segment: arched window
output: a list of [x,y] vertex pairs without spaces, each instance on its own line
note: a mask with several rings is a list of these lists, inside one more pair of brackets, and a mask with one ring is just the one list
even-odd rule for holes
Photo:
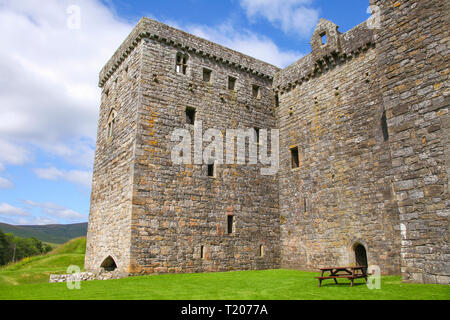
[[102,268],[106,271],[114,271],[117,267],[117,266],[114,260],[111,256],[108,256],[102,263],[100,267]]
[[113,136],[116,119],[116,115],[117,115],[116,111],[113,109],[110,113],[108,120],[108,138],[112,137]]
[[179,73],[186,74],[187,70],[187,65],[189,57],[187,54],[184,54],[180,52],[178,52],[176,58],[176,72]]

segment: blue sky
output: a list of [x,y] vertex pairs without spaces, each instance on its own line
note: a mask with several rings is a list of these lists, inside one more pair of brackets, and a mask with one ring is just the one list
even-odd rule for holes
[[326,18],[340,26],[340,31],[345,32],[367,19],[369,0],[231,0],[227,1],[187,0],[142,1],[108,0],[0,0],[0,86],[0,222],[15,224],[44,224],[84,222],[88,220],[92,171],[100,93],[97,83],[99,71],[142,16],[150,17],[284,68],[310,52],[309,39],[319,18]]

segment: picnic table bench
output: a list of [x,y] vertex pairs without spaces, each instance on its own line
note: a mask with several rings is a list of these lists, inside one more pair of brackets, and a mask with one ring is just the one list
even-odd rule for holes
[[[367,281],[368,274],[366,273],[367,267],[363,266],[352,266],[348,267],[338,267],[320,268],[321,272],[321,276],[316,277],[319,281],[319,288],[323,280],[328,279],[333,279],[337,285],[337,279],[349,279],[351,282],[351,287],[353,287],[354,281],[356,279],[364,278]],[[329,275],[324,275],[325,273],[329,273]]]

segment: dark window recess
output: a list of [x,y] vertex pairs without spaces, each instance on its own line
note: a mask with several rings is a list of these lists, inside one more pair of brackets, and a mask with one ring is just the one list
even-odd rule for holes
[[232,234],[233,232],[233,228],[234,216],[230,215],[228,216],[227,217],[227,222],[228,230],[228,234]]
[[278,109],[279,105],[279,96],[278,92],[275,96],[275,105]]
[[204,68],[203,69],[203,81],[205,82],[209,82],[207,83],[211,82],[211,79],[212,71],[208,69]]
[[260,129],[258,128],[254,128],[256,135],[256,142],[259,143],[260,141]]
[[228,77],[228,90],[234,91],[235,90],[236,82],[236,78],[230,77]]
[[389,139],[389,135],[387,122],[386,111],[384,111],[381,120],[381,124],[384,140],[384,141],[388,141]]
[[192,125],[194,125],[195,121],[196,109],[194,108],[189,107],[187,108],[186,109],[186,123]]
[[210,177],[214,177],[215,173],[215,165],[213,164],[208,164],[207,168],[208,172],[208,176]]
[[298,147],[296,147],[291,149],[291,165],[293,169],[298,168],[299,168],[300,164],[299,157]]
[[252,94],[254,98],[260,98],[260,87],[256,85],[252,85]]
[[264,245],[260,245],[259,250],[259,255],[260,257],[264,257]]
[[204,254],[204,246],[201,246],[200,249],[200,255],[201,259],[204,259],[205,255]]

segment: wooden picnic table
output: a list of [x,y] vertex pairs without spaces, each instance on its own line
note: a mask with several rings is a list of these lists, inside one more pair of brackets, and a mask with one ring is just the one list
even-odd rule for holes
[[[321,273],[321,277],[316,277],[319,281],[319,288],[323,280],[328,279],[333,279],[337,285],[337,279],[349,279],[351,282],[351,287],[353,287],[354,281],[356,279],[363,278],[367,281],[367,267],[363,266],[351,266],[347,267],[336,267],[320,268]],[[325,273],[329,273],[329,275],[324,275]]]

